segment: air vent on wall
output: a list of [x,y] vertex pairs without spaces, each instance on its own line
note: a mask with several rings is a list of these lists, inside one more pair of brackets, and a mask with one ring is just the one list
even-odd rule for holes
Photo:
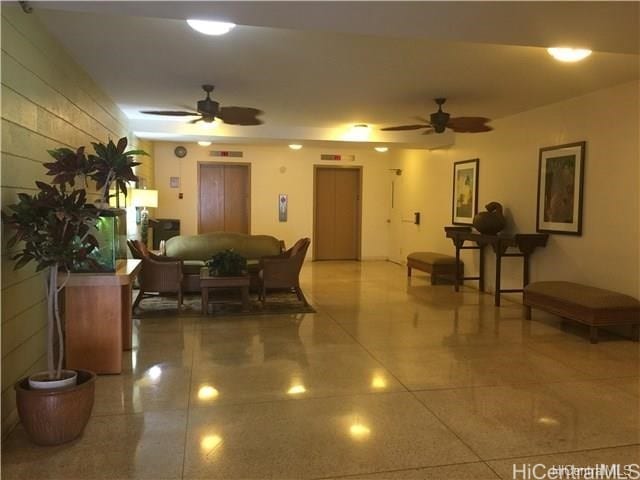
[[321,154],[320,158],[321,160],[332,161],[355,161],[355,155],[347,155],[325,154]]
[[210,151],[210,156],[219,157],[233,157],[237,158],[239,157],[243,157],[243,152],[241,151]]

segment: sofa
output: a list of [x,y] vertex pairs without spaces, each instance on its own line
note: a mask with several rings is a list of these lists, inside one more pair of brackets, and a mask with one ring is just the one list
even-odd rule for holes
[[200,270],[211,257],[217,253],[228,249],[232,249],[247,259],[248,269],[251,276],[258,276],[260,258],[279,255],[284,251],[284,242],[272,236],[264,235],[252,235],[228,232],[215,232],[197,235],[181,235],[170,238],[166,241],[163,254],[183,261],[183,292],[199,292],[199,278]]

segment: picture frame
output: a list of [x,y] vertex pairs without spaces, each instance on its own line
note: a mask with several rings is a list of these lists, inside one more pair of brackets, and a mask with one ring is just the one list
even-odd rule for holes
[[583,193],[586,141],[541,148],[539,152],[536,232],[572,235],[582,235],[582,227]]
[[452,218],[453,225],[472,225],[473,217],[477,214],[478,196],[479,159],[468,160],[455,162],[453,168]]
[[279,194],[278,207],[278,212],[279,222],[287,222],[288,214],[288,194]]

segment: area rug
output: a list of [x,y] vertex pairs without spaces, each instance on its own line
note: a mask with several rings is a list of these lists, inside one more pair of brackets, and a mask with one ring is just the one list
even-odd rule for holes
[[[311,313],[316,313],[311,305],[306,306],[299,300],[295,294],[287,292],[275,292],[267,294],[267,301],[264,306],[253,294],[250,299],[248,310],[243,311],[237,291],[225,291],[220,289],[210,292],[209,314],[217,316],[238,316]],[[177,310],[177,297],[162,296],[145,297],[134,311],[134,316],[141,318],[161,316],[199,316],[203,315],[201,308],[201,296],[197,294],[184,294],[182,310]],[[134,299],[137,295],[137,291],[134,291]]]

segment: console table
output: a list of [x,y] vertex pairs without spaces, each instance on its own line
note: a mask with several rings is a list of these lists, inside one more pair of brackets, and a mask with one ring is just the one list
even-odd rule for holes
[[[131,304],[132,284],[142,265],[141,260],[118,260],[115,273],[71,273],[64,286],[65,350],[66,367],[87,369],[102,374],[115,374],[122,372],[122,351],[132,349],[132,309]],[[66,275],[60,274],[59,285],[65,281]]]
[[[479,291],[484,291],[484,250],[487,245],[491,246],[495,254],[496,262],[495,296],[494,304],[500,307],[500,294],[523,292],[524,288],[529,282],[529,260],[531,255],[537,247],[545,247],[548,239],[548,234],[539,234],[489,235],[473,232],[470,227],[445,227],[446,237],[452,239],[456,250],[456,267],[460,261],[460,250],[471,249],[479,250],[479,276],[460,276],[460,269],[456,268],[454,279],[454,285],[455,291],[459,291],[459,286],[465,280],[479,280]],[[511,289],[501,289],[501,265],[503,257],[523,257],[523,288]],[[465,246],[466,241],[475,242],[475,246]],[[518,251],[507,253],[509,248],[514,248]]]

